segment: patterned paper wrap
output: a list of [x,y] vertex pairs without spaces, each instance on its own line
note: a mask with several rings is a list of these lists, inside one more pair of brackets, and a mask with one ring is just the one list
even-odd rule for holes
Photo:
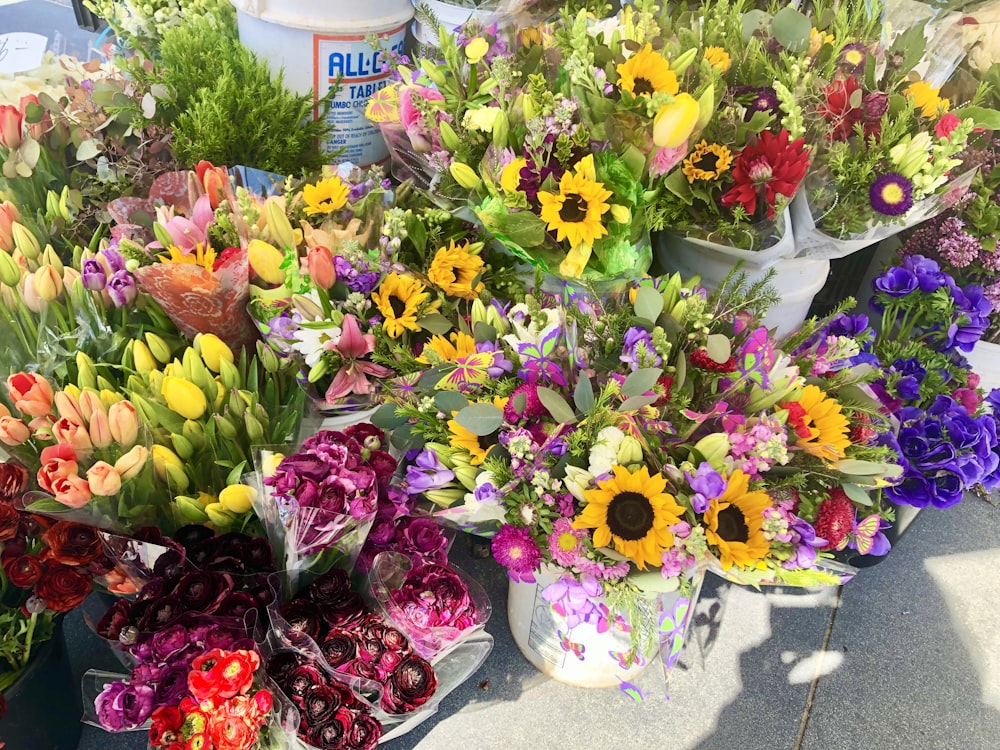
[[221,262],[213,271],[191,264],[165,263],[142,267],[135,272],[143,290],[152,296],[185,335],[192,338],[199,333],[213,333],[235,350],[252,343],[257,337],[256,329],[247,311],[249,300],[249,262],[246,250],[240,250]]

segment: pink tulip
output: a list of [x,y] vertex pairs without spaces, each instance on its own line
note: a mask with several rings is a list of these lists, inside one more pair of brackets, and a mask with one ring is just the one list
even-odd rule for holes
[[6,383],[10,397],[19,411],[30,416],[40,417],[50,414],[53,402],[53,391],[51,386],[45,378],[33,373],[20,372],[9,376]]
[[72,508],[81,508],[92,499],[88,481],[77,475],[70,475],[56,480],[51,487],[56,501]]
[[124,448],[128,448],[135,444],[138,434],[139,423],[137,413],[133,404],[127,400],[114,403],[108,411],[111,435],[115,442]]
[[106,411],[104,404],[95,392],[89,390],[85,390],[81,392],[79,399],[79,405],[81,413],[86,423],[88,423],[95,412],[102,412]]
[[94,447],[94,446],[87,428],[80,424],[77,424],[68,419],[62,418],[55,422],[52,428],[52,434],[58,443],[67,445],[78,451],[87,451]]
[[51,417],[47,416],[42,416],[31,420],[28,424],[34,439],[42,441],[47,441],[52,440],[52,433],[53,421]]
[[43,449],[40,459],[41,465],[37,473],[37,479],[40,487],[45,491],[54,492],[53,488],[57,479],[78,475],[78,464],[76,458],[76,453],[69,445],[61,444]]
[[102,411],[97,411],[92,414],[89,426],[89,438],[95,448],[104,448],[108,446],[112,443],[113,438],[110,424],[108,414]]
[[115,464],[114,467],[124,481],[132,478],[139,474],[146,464],[149,458],[150,453],[148,449],[141,445],[135,445],[132,449],[118,459]]
[[121,477],[114,467],[103,461],[97,461],[87,472],[89,490],[93,495],[109,497],[118,493],[121,488]]
[[37,292],[34,282],[34,274],[30,273],[23,277],[19,289],[22,300],[27,308],[33,312],[40,313],[45,309],[47,303]]
[[0,417],[0,441],[9,446],[14,447],[18,446],[26,442],[31,436],[31,430],[22,420],[9,416]]
[[19,108],[8,104],[0,105],[0,146],[12,151],[20,147],[22,140],[22,114]]
[[83,425],[87,423],[82,414],[79,402],[73,395],[64,391],[55,392],[54,399],[54,404],[59,417],[69,420],[79,425]]

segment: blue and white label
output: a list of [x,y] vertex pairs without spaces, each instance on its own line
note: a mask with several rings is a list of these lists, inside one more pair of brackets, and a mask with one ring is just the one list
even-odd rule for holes
[[[313,39],[314,57],[314,89],[319,97],[339,85],[327,118],[335,128],[330,139],[324,144],[327,151],[344,150],[338,160],[366,166],[385,161],[388,156],[388,151],[377,127],[365,118],[365,109],[372,94],[389,84],[391,77],[385,68],[387,61],[382,51],[372,49],[363,35],[337,35],[315,34]],[[384,45],[394,53],[403,53],[406,23],[378,34]]]

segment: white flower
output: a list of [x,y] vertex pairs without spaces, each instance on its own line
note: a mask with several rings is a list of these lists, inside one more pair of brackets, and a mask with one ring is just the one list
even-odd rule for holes
[[581,468],[570,465],[566,467],[566,474],[563,481],[566,489],[577,500],[581,502],[585,502],[584,490],[592,488],[594,477],[587,471]]
[[612,468],[617,462],[618,453],[626,436],[619,428],[610,425],[599,432],[595,443],[591,448],[589,455],[589,471],[594,476],[611,473]]
[[331,349],[337,345],[342,332],[341,328],[328,321],[326,326],[318,327],[309,327],[301,326],[292,334],[297,343],[291,344],[291,348],[304,356],[306,365],[311,368],[319,363],[325,350]]

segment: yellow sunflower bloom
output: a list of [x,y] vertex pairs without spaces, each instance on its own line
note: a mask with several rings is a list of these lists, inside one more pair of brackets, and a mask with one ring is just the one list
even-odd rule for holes
[[520,172],[527,164],[526,159],[519,157],[513,160],[501,170],[500,181],[501,188],[507,193],[510,194],[517,192],[520,184]]
[[305,212],[309,215],[327,214],[341,208],[346,205],[349,192],[348,186],[337,175],[322,180],[315,184],[306,184],[303,189],[303,198],[306,204]]
[[738,468],[729,476],[726,489],[720,497],[711,499],[709,507],[704,516],[706,538],[710,546],[717,548],[722,569],[728,570],[734,565],[742,567],[757,567],[757,563],[768,555],[769,544],[763,532],[764,511],[773,505],[768,495],[761,491],[749,491],[749,478]]
[[848,419],[842,412],[840,403],[826,395],[822,389],[814,385],[808,385],[803,388],[801,397],[795,402],[781,405],[790,411],[789,423],[794,426],[797,437],[796,444],[806,452],[829,463],[833,463],[845,457],[846,448],[850,445]]
[[539,190],[537,197],[541,207],[540,218],[547,223],[547,229],[557,231],[557,241],[569,240],[570,245],[574,248],[581,244],[591,246],[595,240],[608,233],[600,218],[611,208],[606,200],[612,196],[612,191],[605,189],[604,184],[597,181],[592,154],[580,160],[573,173],[567,171],[561,179],[559,195]]
[[[424,354],[429,350],[433,352],[444,362],[453,362],[477,352],[475,338],[461,331],[450,333],[449,338],[439,335],[435,335],[424,346]],[[423,356],[420,361],[427,361]]]
[[720,47],[709,46],[705,50],[705,59],[722,74],[726,73],[731,68],[731,58],[727,51]]
[[417,332],[421,329],[416,319],[421,306],[430,296],[424,285],[414,277],[391,273],[384,278],[378,290],[372,294],[372,299],[384,319],[383,324],[390,338],[398,338],[406,330]]
[[157,259],[163,263],[169,263],[200,266],[212,272],[216,257],[214,249],[204,243],[198,243],[192,253],[184,253],[179,247],[171,245],[167,249],[167,255],[160,254]]
[[479,466],[484,462],[498,442],[499,429],[487,435],[481,436],[476,435],[460,425],[456,420],[452,419],[447,422],[449,433],[449,444],[453,449],[465,451],[470,457],[469,463],[474,466]]
[[726,145],[718,144],[709,144],[703,139],[683,162],[682,171],[690,183],[700,180],[716,180],[731,167],[733,157],[731,152]]
[[949,109],[950,103],[948,99],[944,99],[939,96],[940,89],[933,87],[921,79],[911,84],[904,90],[904,94],[909,98],[915,107],[921,109],[921,115],[926,118],[933,118]]
[[648,44],[623,63],[617,66],[619,88],[636,96],[643,95],[650,96],[654,93],[665,93],[673,95],[679,92],[679,86],[677,76],[670,68],[669,62],[661,55],[652,49],[652,45]]
[[484,265],[483,259],[477,254],[470,252],[468,242],[457,246],[452,239],[449,246],[439,248],[432,261],[427,274],[428,279],[448,296],[471,300],[475,300],[484,289],[484,284],[480,281],[476,283]]
[[639,569],[645,569],[648,564],[658,568],[662,561],[662,553],[673,544],[673,536],[668,527],[682,520],[684,511],[672,495],[665,492],[666,478],[659,474],[650,476],[648,468],[644,466],[632,473],[624,466],[615,465],[611,467],[614,476],[598,483],[598,488],[584,491],[586,506],[572,524],[575,529],[594,529],[593,542],[596,547],[605,547],[613,544],[615,550],[635,563]]

